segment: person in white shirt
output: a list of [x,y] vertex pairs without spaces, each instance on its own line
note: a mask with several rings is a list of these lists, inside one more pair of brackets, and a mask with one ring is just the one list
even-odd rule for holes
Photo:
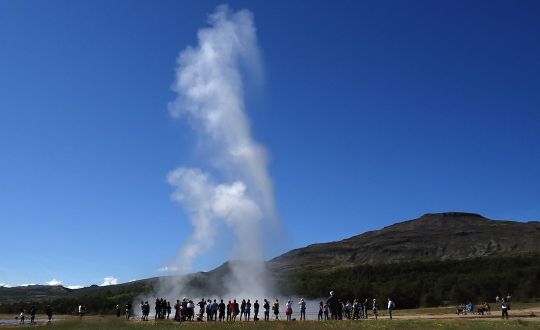
[[390,299],[392,298],[388,298],[388,303],[387,307],[390,319],[392,319],[392,312],[395,306],[394,302]]

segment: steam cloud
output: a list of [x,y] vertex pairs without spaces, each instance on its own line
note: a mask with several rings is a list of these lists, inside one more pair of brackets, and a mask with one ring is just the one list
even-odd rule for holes
[[233,12],[226,6],[220,6],[209,17],[210,27],[198,30],[198,46],[187,48],[180,53],[173,90],[178,93],[178,98],[168,106],[171,114],[175,118],[188,117],[199,135],[201,143],[210,153],[211,172],[195,168],[180,167],[168,174],[168,181],[175,189],[172,198],[183,206],[189,214],[193,228],[193,234],[181,250],[176,263],[162,269],[177,269],[186,272],[192,270],[193,261],[215,245],[217,230],[223,224],[233,232],[236,238],[232,254],[235,259],[243,258],[243,262],[231,262],[232,279],[228,281],[230,294],[242,294],[237,287],[249,288],[249,294],[260,295],[265,294],[264,279],[264,259],[261,235],[262,224],[276,221],[272,181],[267,169],[268,157],[265,149],[253,139],[245,109],[242,73],[247,72],[260,77],[260,58],[252,12],[245,10]]

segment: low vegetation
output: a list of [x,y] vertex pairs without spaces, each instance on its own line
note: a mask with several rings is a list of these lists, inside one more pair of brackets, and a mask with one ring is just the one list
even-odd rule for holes
[[485,301],[493,302],[496,296],[511,293],[514,301],[534,301],[539,298],[540,288],[540,255],[500,257],[486,257],[458,260],[400,263],[358,266],[334,270],[327,272],[318,272],[316,276],[308,271],[297,271],[280,282],[280,287],[289,292],[302,292],[304,297],[314,298],[327,296],[330,288],[339,293],[343,299],[366,298],[377,297],[381,299],[392,297],[399,308],[411,308],[441,306],[451,306],[470,301],[477,303]]

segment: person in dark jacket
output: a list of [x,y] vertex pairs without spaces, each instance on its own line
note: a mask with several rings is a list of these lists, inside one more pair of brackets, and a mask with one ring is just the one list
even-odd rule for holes
[[332,320],[337,320],[338,316],[341,312],[341,308],[340,303],[338,299],[335,295],[334,291],[330,291],[330,296],[327,300],[327,304],[330,310]]

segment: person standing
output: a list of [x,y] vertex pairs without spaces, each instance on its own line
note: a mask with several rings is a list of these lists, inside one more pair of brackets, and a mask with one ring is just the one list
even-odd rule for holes
[[259,306],[260,308],[258,301],[259,300],[256,300],[253,305],[254,309],[254,321],[258,321],[259,319],[258,320]]
[[275,320],[279,320],[279,302],[277,298],[272,307],[275,317]]
[[374,315],[376,320],[378,319],[378,309],[376,299],[374,298],[372,302],[372,311]]
[[263,310],[264,308],[264,319],[265,321],[269,321],[269,315],[270,307],[269,303],[267,299],[264,299]]
[[239,305],[235,298],[233,301],[232,307],[232,320],[235,321],[237,316],[239,313]]
[[125,316],[126,320],[129,320],[130,319],[132,304],[131,306],[131,302],[127,302],[129,303],[126,303],[125,308]]
[[392,319],[392,311],[394,310],[395,306],[395,304],[391,298],[388,298],[388,303],[387,307],[390,319],[391,321]]
[[53,309],[49,304],[46,308],[45,312],[46,312],[48,318],[48,322],[49,324],[52,320],[53,313]]
[[208,299],[207,302],[206,308],[207,320],[209,321],[213,321],[213,316],[211,308],[212,308],[212,303],[211,299]]
[[240,305],[240,320],[242,320],[242,317],[245,317],[245,313],[246,303],[245,299],[243,299]]
[[323,320],[324,306],[323,302],[321,301],[320,300],[319,306],[318,317],[318,321],[322,321]]
[[178,298],[174,306],[175,312],[174,319],[175,321],[179,321],[180,319],[179,314],[180,306],[180,302]]
[[288,300],[287,304],[286,302],[286,307],[285,311],[286,313],[286,317],[287,321],[292,321],[292,312],[293,314],[292,305],[292,301],[290,300]]
[[21,308],[20,311],[20,322],[21,324],[25,324],[25,312],[24,308]]
[[301,297],[301,301],[297,304],[300,305],[300,320],[305,320],[306,310],[306,304],[303,297],[302,299]]
[[205,311],[206,302],[205,298],[202,298],[200,302],[197,303],[200,309],[199,310],[199,317],[202,319],[204,315]]
[[330,296],[327,300],[327,304],[330,310],[331,318],[333,320],[337,320],[338,318],[338,313],[340,313],[340,309],[341,309],[340,303],[338,299],[335,295],[334,291],[330,291]]
[[[223,301],[223,299],[221,299],[221,301],[218,306],[219,314],[219,321],[224,321],[225,315],[226,306],[225,305]],[[226,313],[229,315],[230,315],[230,312]]]
[[226,319],[227,321],[231,321],[232,319],[232,303],[229,299],[227,306],[226,307]]
[[363,318],[367,319],[368,317],[368,300],[367,297],[362,305],[363,317]]
[[246,304],[245,315],[245,320],[249,321],[250,319],[251,309],[252,303],[251,305],[250,299],[248,299]]
[[32,306],[30,310],[31,320],[30,318],[30,323],[32,324],[36,323],[35,321],[35,317],[37,309],[34,307],[36,306]]
[[509,318],[508,311],[510,308],[509,304],[505,298],[502,298],[501,300],[501,304],[502,318],[505,319],[505,318],[507,319]]

